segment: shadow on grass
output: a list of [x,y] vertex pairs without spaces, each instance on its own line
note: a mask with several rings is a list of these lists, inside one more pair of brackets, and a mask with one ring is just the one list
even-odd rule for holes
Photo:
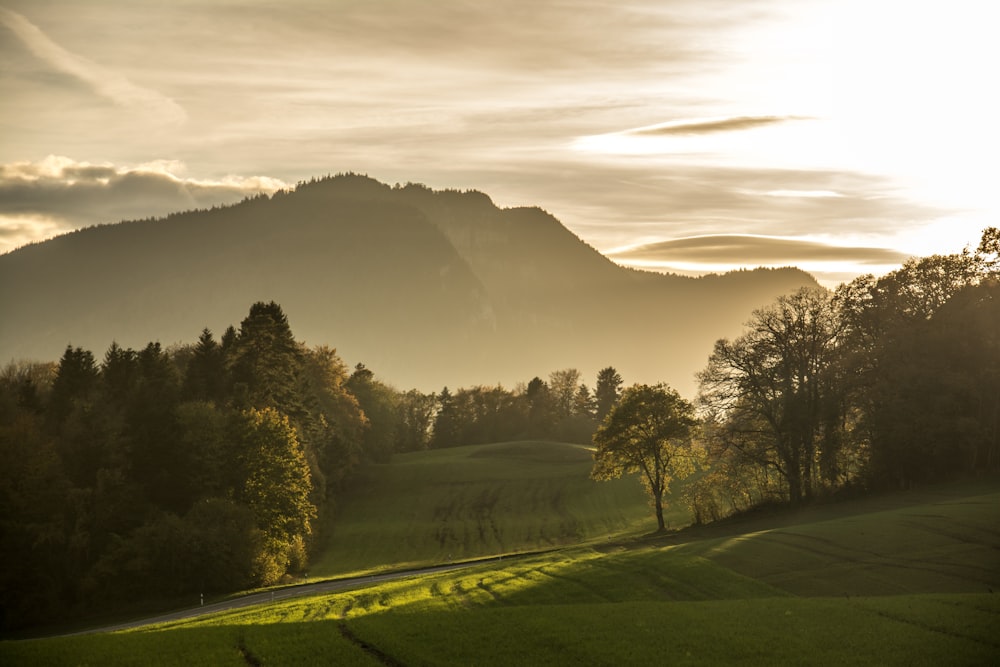
[[334,664],[339,665],[379,665],[384,663],[340,633],[337,620],[307,622],[199,627],[64,637],[50,639],[0,642],[0,665],[128,665],[145,666],[236,665],[240,666],[269,664],[292,665]]

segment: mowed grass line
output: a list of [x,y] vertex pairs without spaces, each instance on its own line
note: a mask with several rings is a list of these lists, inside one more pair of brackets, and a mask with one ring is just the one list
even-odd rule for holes
[[[760,541],[761,532],[676,545],[643,540],[612,546],[570,548],[523,558],[497,561],[464,570],[383,583],[368,588],[292,600],[120,634],[0,643],[1,664],[247,664],[249,655],[258,665],[377,664],[378,658],[357,644],[363,642],[399,663],[408,665],[611,664],[883,664],[887,665],[996,664],[1000,651],[1000,596],[988,593],[928,593],[881,597],[795,597],[784,584],[750,576],[726,565],[729,558],[742,567],[762,559],[756,566],[823,575],[822,567],[866,572],[870,564],[843,556],[856,547],[847,538],[860,530],[878,530],[880,539],[867,545],[885,558],[914,549],[912,530],[938,535],[935,550],[988,539],[995,497],[984,495],[871,512],[845,512],[844,516],[773,529],[781,539]],[[954,549],[950,566],[980,572],[979,552]],[[794,544],[803,534],[823,538],[811,552],[787,546],[784,537]],[[971,527],[968,533],[940,530],[939,514],[949,517],[952,525]],[[932,576],[921,580],[930,591],[941,582]],[[883,574],[887,582],[899,571],[890,567]],[[834,538],[848,541],[834,549]]]
[[[463,612],[450,611],[373,614],[350,620],[352,631],[367,642],[377,646],[401,664],[434,666],[460,664],[491,665],[604,665],[659,664],[702,665],[739,664],[850,665],[993,665],[1000,652],[994,636],[1000,609],[995,595],[905,597],[896,599],[918,622],[889,617],[854,600],[786,598],[673,602],[636,602],[492,608]],[[940,606],[949,607],[948,621],[939,628],[925,624],[928,617],[937,618]],[[963,634],[949,632],[950,626],[961,626]]]
[[335,665],[372,667],[383,663],[355,643],[344,637],[336,621],[303,623],[251,624],[184,627],[106,634],[84,635],[58,638],[0,642],[0,664],[13,666],[62,665],[85,666],[188,667],[200,665],[245,667],[249,664],[274,665]]
[[942,498],[929,502],[864,513],[846,513],[841,517],[751,532],[746,534],[693,542],[677,547],[684,552],[704,556],[732,570],[801,596],[890,595],[928,592],[1000,592],[1000,492],[963,497]]
[[748,522],[742,535],[736,525],[721,526],[731,534],[709,537],[712,527],[679,544],[684,535],[658,536],[569,548],[518,558],[493,561],[468,569],[382,583],[366,588],[296,599],[123,633],[0,643],[0,665],[157,664],[378,664],[379,657],[359,645],[359,641],[406,665],[681,664],[792,664],[969,665],[1000,664],[1000,595],[988,592],[998,573],[1000,490],[990,491],[962,495],[961,487],[920,499],[881,498],[809,511]]
[[[347,622],[352,634],[399,664],[437,666],[461,664],[489,665],[766,664],[825,665],[867,664],[890,665],[994,665],[1000,652],[995,631],[1000,614],[999,597],[981,594],[842,599],[788,597],[698,601],[651,601],[513,606],[441,606],[413,611],[386,610],[354,615]],[[379,659],[343,637],[339,620],[314,620],[252,625],[226,625],[0,644],[0,657],[5,665],[246,665],[249,657],[260,665],[378,665]]]
[[[549,442],[511,442],[396,455],[391,464],[366,466],[351,486],[325,529],[328,545],[309,570],[312,576],[328,576],[370,571],[393,566],[439,563],[548,548],[656,528],[646,494],[635,477],[599,483],[589,479],[593,454],[586,446]],[[687,508],[673,507],[669,518],[676,527],[690,522]]]

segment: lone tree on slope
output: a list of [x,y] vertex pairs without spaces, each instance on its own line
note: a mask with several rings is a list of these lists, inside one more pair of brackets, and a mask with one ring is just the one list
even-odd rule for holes
[[590,476],[596,480],[607,480],[620,477],[624,474],[640,472],[642,481],[653,500],[659,531],[665,530],[663,511],[663,498],[672,480],[687,478],[694,470],[695,466],[691,443],[691,429],[696,423],[693,406],[673,389],[663,384],[653,385],[635,385],[625,390],[618,402],[595,433],[593,441],[597,448],[594,457],[595,463]]

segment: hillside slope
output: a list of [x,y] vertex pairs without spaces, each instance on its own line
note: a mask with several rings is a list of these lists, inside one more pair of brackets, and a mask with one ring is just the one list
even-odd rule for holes
[[571,233],[552,216],[536,208],[499,209],[483,193],[435,192],[421,186],[390,187],[363,176],[338,176],[300,185],[295,191],[252,199],[233,206],[85,229],[0,256],[0,358],[58,359],[67,343],[91,349],[99,358],[114,339],[123,346],[193,341],[206,325],[217,333],[241,319],[252,302],[273,299],[282,305],[297,337],[309,344],[333,345],[349,363],[362,362],[397,386],[429,389],[500,382],[510,386],[560,368],[577,367],[590,379],[601,366],[614,365],[628,381],[667,381],[688,393],[716,338],[736,334],[751,310],[814,279],[799,270],[751,271],[696,279],[639,272],[617,266]]
[[611,542],[597,547],[569,547],[524,557],[496,559],[464,570],[412,576],[328,593],[305,587],[285,589],[264,603],[146,627],[139,631],[0,642],[0,660],[12,664],[113,664],[127,655],[132,662],[163,664],[246,664],[248,654],[261,663],[294,664],[534,664],[766,664],[993,665],[1000,653],[996,630],[1000,611],[997,559],[1000,494],[995,480],[979,480],[813,508],[704,528],[727,533],[723,537],[683,533]]
[[[597,483],[588,477],[593,464],[592,449],[568,443],[527,441],[468,446],[396,455],[388,465],[365,465],[343,494],[325,529],[326,545],[310,568],[313,576],[323,577],[411,564],[431,564],[549,548],[636,530],[648,530],[656,525],[646,495],[638,479],[633,477]],[[668,519],[678,526],[691,521],[687,507],[669,507]]]

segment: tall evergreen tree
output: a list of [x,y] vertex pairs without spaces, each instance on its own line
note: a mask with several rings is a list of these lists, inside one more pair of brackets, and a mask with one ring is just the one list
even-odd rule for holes
[[281,412],[294,418],[301,417],[303,412],[300,390],[300,378],[303,362],[303,351],[295,340],[286,317],[280,306],[274,302],[257,302],[251,306],[249,314],[242,322],[229,359],[229,365],[234,383],[245,395],[244,399],[248,405],[259,408],[274,407]]
[[528,406],[528,429],[527,436],[532,437],[547,438],[552,436],[556,419],[556,411],[549,386],[540,377],[534,377],[527,385],[524,396]]
[[175,412],[180,398],[180,379],[170,357],[157,342],[151,342],[137,354],[138,375],[135,388],[129,400],[126,418],[130,445],[129,450],[130,468],[133,481],[140,486],[155,505],[178,512],[186,511],[189,500],[182,492],[184,485],[175,481],[187,472],[176,451],[178,431]]
[[596,417],[598,424],[602,422],[620,398],[623,379],[614,367],[609,366],[601,370],[598,375],[594,395],[596,403]]
[[135,351],[130,348],[126,349],[121,348],[116,341],[112,343],[105,355],[100,371],[101,380],[105,391],[111,399],[117,403],[124,403],[134,389],[139,375],[138,357]]
[[184,380],[184,393],[187,398],[193,400],[208,400],[218,402],[222,401],[227,381],[224,353],[222,346],[216,342],[210,330],[206,327],[201,334],[188,363]]
[[431,441],[431,448],[445,448],[459,445],[460,429],[455,401],[448,387],[444,387],[437,398],[439,407],[434,422],[433,434]]
[[59,362],[53,384],[51,397],[50,414],[56,423],[60,424],[68,417],[74,406],[91,398],[92,391],[96,388],[99,372],[92,352],[77,347],[68,346]]

